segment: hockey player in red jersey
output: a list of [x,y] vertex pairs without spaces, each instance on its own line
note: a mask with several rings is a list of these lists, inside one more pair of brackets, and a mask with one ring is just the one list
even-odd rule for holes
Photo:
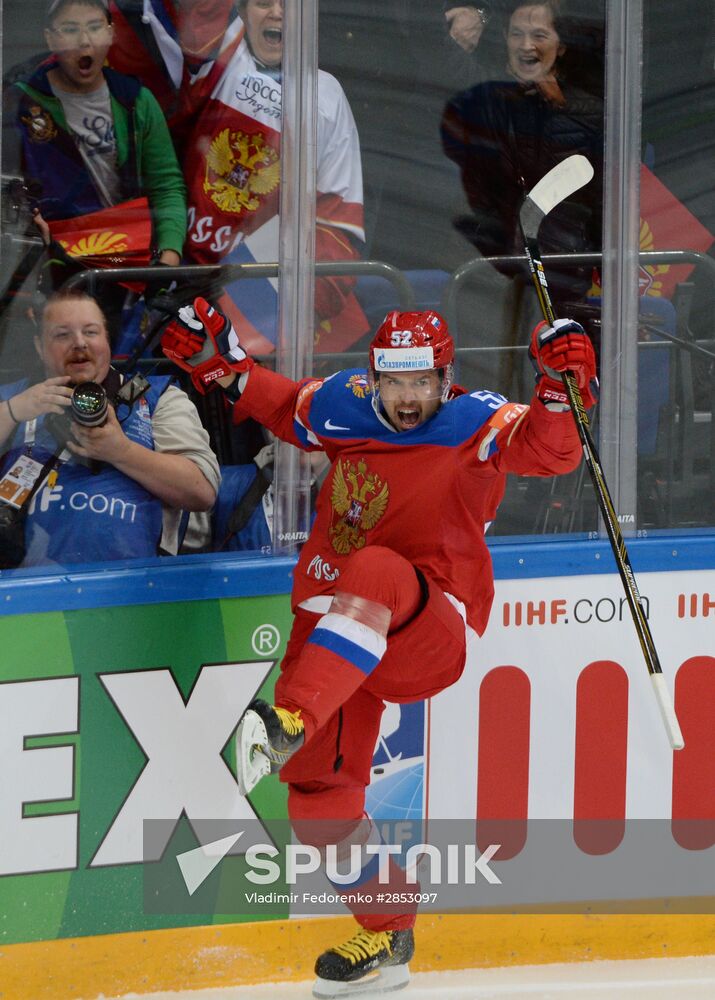
[[[319,843],[318,821],[327,821],[333,843],[365,843],[376,836],[363,807],[384,702],[415,702],[433,695],[458,680],[465,663],[465,625],[483,633],[493,597],[493,573],[483,534],[504,493],[506,473],[549,476],[574,470],[582,452],[559,372],[574,372],[586,406],[593,405],[596,368],[593,347],[580,325],[566,319],[536,327],[530,349],[537,371],[535,393],[529,407],[488,391],[466,393],[453,384],[454,345],[443,318],[434,312],[389,313],[370,344],[368,368],[342,371],[328,379],[306,379],[298,383],[256,365],[244,352],[229,321],[200,298],[167,327],[161,344],[165,354],[188,372],[201,393],[219,384],[234,405],[237,417],[252,416],[281,438],[307,450],[322,449],[332,464],[317,501],[313,527],[295,568],[292,604],[295,618],[272,704],[252,702],[239,725],[239,786],[246,794],[264,774],[277,771],[289,787],[289,816],[301,841]],[[316,996],[345,995],[345,986],[377,973],[379,989],[395,989],[407,982],[407,964],[413,953],[414,910],[355,914],[360,927],[353,939],[327,951],[316,960]],[[359,885],[367,890],[377,880],[375,858],[363,868]],[[402,870],[391,865],[390,888],[405,884]]]

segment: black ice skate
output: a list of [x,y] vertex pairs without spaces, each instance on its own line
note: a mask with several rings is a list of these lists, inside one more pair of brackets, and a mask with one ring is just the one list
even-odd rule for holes
[[237,776],[240,795],[247,795],[264,775],[277,772],[304,743],[304,726],[300,715],[279,707],[274,707],[259,698],[249,705],[238,726],[236,740]]
[[318,977],[313,988],[313,996],[317,998],[330,998],[359,996],[364,994],[377,995],[401,989],[409,983],[409,970],[407,964],[414,954],[414,938],[412,929],[380,932],[374,932],[361,928],[348,942],[322,953],[316,961],[315,971]]

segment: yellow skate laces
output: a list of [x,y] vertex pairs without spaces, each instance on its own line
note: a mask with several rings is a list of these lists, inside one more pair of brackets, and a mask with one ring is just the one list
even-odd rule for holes
[[360,961],[377,955],[381,950],[386,949],[388,954],[392,954],[391,943],[391,937],[389,932],[372,932],[363,928],[353,936],[350,940],[343,944],[329,949],[350,961],[353,965]]
[[274,706],[274,710],[280,721],[283,728],[290,737],[298,735],[304,731],[304,724],[300,716],[300,710],[294,713],[282,708]]

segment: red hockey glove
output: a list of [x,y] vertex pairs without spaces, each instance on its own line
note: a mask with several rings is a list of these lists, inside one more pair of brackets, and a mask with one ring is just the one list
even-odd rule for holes
[[201,394],[205,394],[214,387],[216,380],[234,373],[248,372],[255,363],[242,348],[233,326],[224,314],[210,305],[205,299],[197,297],[192,304],[179,309],[177,318],[168,324],[162,336],[161,345],[163,353],[180,367],[190,373],[193,384]]
[[591,341],[579,323],[568,319],[557,319],[552,327],[542,320],[534,329],[529,350],[530,358],[536,370],[536,395],[544,402],[568,403],[568,397],[560,373],[570,371],[574,376],[580,390],[585,407],[593,407],[598,395],[598,384],[595,355]]

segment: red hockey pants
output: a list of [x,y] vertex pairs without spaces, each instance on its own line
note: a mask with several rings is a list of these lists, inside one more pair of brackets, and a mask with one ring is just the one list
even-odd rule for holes
[[[294,711],[310,705],[310,722],[306,719],[306,743],[280,771],[281,780],[289,783],[289,816],[302,842],[320,842],[319,828],[326,832],[324,842],[339,840],[358,824],[364,815],[365,793],[385,701],[408,702],[426,699],[454,683],[462,673],[466,656],[465,627],[459,612],[435,584],[419,576],[410,562],[388,548],[373,546],[354,552],[340,576],[338,590],[388,606],[392,615],[385,654],[368,677],[332,658],[328,663],[307,641],[320,616],[298,609],[276,687],[274,703]],[[371,930],[400,929],[413,925],[415,915],[355,914],[360,923]],[[315,820],[328,822],[310,825]]]

